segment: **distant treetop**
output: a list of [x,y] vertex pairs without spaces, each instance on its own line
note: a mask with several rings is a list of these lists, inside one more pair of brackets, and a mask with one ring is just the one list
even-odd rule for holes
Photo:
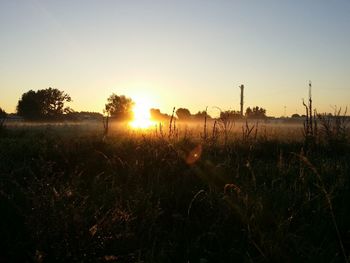
[[262,108],[261,108],[258,106],[252,108],[248,107],[246,110],[245,116],[248,118],[266,118],[266,109]]
[[191,118],[191,114],[189,110],[186,108],[180,108],[176,110],[176,116],[177,116],[179,120],[189,120]]

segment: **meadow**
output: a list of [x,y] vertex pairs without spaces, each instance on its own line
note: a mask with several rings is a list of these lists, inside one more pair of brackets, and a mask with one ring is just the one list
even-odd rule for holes
[[210,121],[204,130],[203,123],[191,124],[167,124],[147,130],[131,130],[112,123],[108,135],[103,134],[102,123],[21,125],[10,123],[0,131],[0,250],[0,262],[224,262],[348,262],[350,247],[350,159],[349,130],[328,130],[320,124],[319,132],[311,138],[303,133],[303,123],[292,124],[243,122],[219,124],[215,129]]

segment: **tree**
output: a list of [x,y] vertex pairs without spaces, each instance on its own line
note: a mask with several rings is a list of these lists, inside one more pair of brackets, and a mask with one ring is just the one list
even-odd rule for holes
[[6,118],[7,114],[0,106],[0,118]]
[[226,110],[228,111],[221,111],[220,114],[220,118],[233,119],[231,120],[238,119],[242,118],[240,111],[230,110]]
[[19,101],[17,107],[17,114],[27,119],[38,119],[42,117],[42,112],[41,108],[42,106],[40,101],[39,96],[35,91],[31,90],[22,95],[22,97]]
[[117,119],[122,120],[131,119],[132,117],[132,108],[134,104],[134,103],[131,98],[128,98],[123,95],[119,96],[113,93],[107,100],[107,104],[105,104],[105,108],[104,112],[108,114],[108,115]]
[[54,118],[59,117],[66,113],[72,112],[72,109],[68,107],[64,107],[64,103],[67,102],[71,102],[71,97],[63,91],[56,89],[48,88],[50,89],[46,89],[38,91],[42,93],[41,95],[43,99],[44,104],[43,111],[44,115],[49,117],[50,118]]
[[155,109],[154,108],[150,109],[150,114],[152,119],[158,121],[164,121],[170,119],[170,116],[167,114],[161,113],[159,109]]
[[65,119],[72,121],[81,121],[85,120],[100,121],[103,119],[103,115],[101,113],[95,112],[91,112],[83,111],[77,112],[73,111],[73,112],[68,113],[65,115]]
[[0,106],[0,129],[2,128],[6,119],[7,115],[7,114]]
[[249,106],[246,110],[246,112],[245,114],[247,118],[266,118],[266,109],[258,107],[258,106],[254,107],[251,109]]
[[207,119],[211,119],[211,116],[206,113],[208,112],[204,111],[198,111],[196,114],[192,115],[193,118],[197,120],[202,120],[206,117]]
[[179,120],[189,120],[191,118],[191,114],[189,110],[186,108],[180,108],[176,110],[176,114]]
[[69,107],[64,107],[64,104],[71,101],[71,97],[63,91],[57,89],[49,88],[36,91],[31,90],[23,94],[17,105],[17,114],[21,116],[26,119],[35,120],[46,119],[50,120],[54,119],[58,119],[62,117],[64,113],[68,113],[72,111]]

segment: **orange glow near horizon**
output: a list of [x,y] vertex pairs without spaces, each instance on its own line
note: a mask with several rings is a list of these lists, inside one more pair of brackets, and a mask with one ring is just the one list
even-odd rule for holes
[[137,97],[133,99],[135,103],[135,104],[133,108],[133,113],[134,117],[132,121],[129,123],[132,128],[137,129],[145,129],[149,128],[155,124],[155,123],[151,118],[150,110],[152,107],[151,99],[150,101],[149,98],[145,97]]

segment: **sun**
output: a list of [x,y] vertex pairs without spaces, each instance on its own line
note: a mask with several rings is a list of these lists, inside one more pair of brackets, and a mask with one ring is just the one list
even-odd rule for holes
[[146,97],[137,97],[132,99],[135,103],[135,104],[132,110],[133,112],[133,120],[129,123],[132,128],[146,129],[154,125],[154,121],[151,120],[151,117],[150,110],[152,106],[151,100]]

